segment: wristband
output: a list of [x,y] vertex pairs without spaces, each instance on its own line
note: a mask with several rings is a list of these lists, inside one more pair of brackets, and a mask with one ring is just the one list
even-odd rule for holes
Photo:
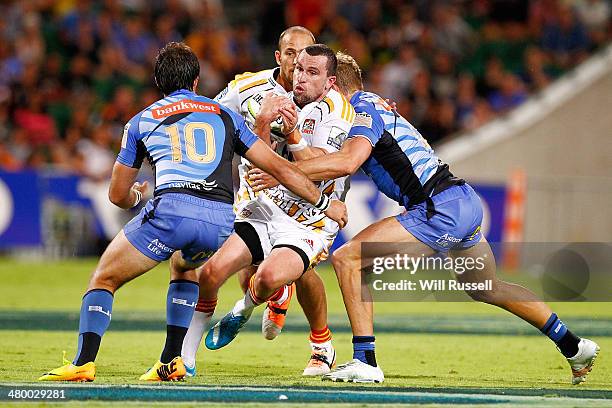
[[330,198],[326,195],[322,193],[318,201],[314,206],[319,210],[323,212],[324,212],[330,207],[331,203],[331,202]]
[[133,188],[131,189],[136,195],[136,199],[133,205],[132,204],[132,208],[136,207],[140,202],[142,198],[142,193],[138,190]]
[[285,135],[285,139],[286,139],[288,144],[297,144],[302,138],[301,132],[296,127],[293,131]]
[[282,133],[286,136],[288,136],[292,133],[297,129],[299,124],[296,121],[296,123],[292,129],[290,131]]
[[308,145],[308,144],[302,137],[299,142],[295,144],[287,144],[288,151],[293,152],[301,151],[301,150],[305,149]]

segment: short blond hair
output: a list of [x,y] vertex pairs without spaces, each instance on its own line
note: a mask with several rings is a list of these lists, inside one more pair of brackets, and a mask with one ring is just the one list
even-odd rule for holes
[[358,64],[352,56],[339,51],[336,53],[337,63],[336,84],[343,94],[350,94],[357,90],[363,90],[362,72]]

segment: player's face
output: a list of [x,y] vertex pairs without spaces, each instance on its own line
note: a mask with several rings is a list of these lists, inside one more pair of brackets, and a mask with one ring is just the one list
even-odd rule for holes
[[327,58],[324,56],[310,56],[305,52],[301,52],[298,56],[295,67],[293,79],[293,89],[295,102],[302,107],[307,104],[318,100],[326,94],[335,82],[335,76],[328,76],[327,71]]
[[286,34],[281,41],[281,49],[276,51],[275,56],[276,56],[276,60],[280,67],[281,73],[280,73],[286,83],[291,86],[293,80],[294,64],[299,53],[307,46],[314,44],[311,36],[298,32]]

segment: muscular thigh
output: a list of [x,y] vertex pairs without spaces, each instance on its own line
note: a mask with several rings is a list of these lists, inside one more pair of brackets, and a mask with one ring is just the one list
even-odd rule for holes
[[[423,255],[428,255],[434,252],[431,248],[421,242],[401,225],[399,221],[394,217],[388,217],[369,226],[360,232],[341,248],[348,251],[351,255],[361,254],[362,262],[364,266],[370,264],[374,257],[386,256],[398,253],[417,256]],[[362,248],[367,249],[366,253],[361,253]]]
[[460,274],[456,273],[457,280],[464,282],[482,282],[486,280],[495,280],[496,276],[496,264],[495,259],[489,244],[483,235],[478,243],[466,249],[452,250],[448,253],[451,257],[456,258],[462,257],[472,259],[474,260],[473,264],[478,266],[470,269]]
[[275,279],[284,283],[288,283],[299,279],[305,271],[305,264],[303,255],[298,252],[294,249],[286,247],[274,247],[268,257],[259,265],[257,273],[270,273],[274,274]]
[[97,288],[101,283],[111,285],[110,289],[114,290],[127,282],[148,271],[157,265],[158,262],[144,255],[127,240],[122,229],[118,234],[111,242],[101,257],[92,277],[90,283],[89,289]]

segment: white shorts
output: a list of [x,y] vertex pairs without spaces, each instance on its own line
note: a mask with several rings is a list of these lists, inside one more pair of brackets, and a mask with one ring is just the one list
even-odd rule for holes
[[[264,194],[260,194],[255,200],[245,201],[238,204],[235,222],[235,232],[245,241],[253,256],[253,263],[256,264],[268,256],[274,247],[288,247],[295,250],[302,258],[306,270],[310,267],[327,258],[329,249],[335,237],[324,233],[320,233],[300,224],[285,213]],[[256,240],[238,224],[247,223],[253,228],[257,235],[259,243],[252,241]]]

